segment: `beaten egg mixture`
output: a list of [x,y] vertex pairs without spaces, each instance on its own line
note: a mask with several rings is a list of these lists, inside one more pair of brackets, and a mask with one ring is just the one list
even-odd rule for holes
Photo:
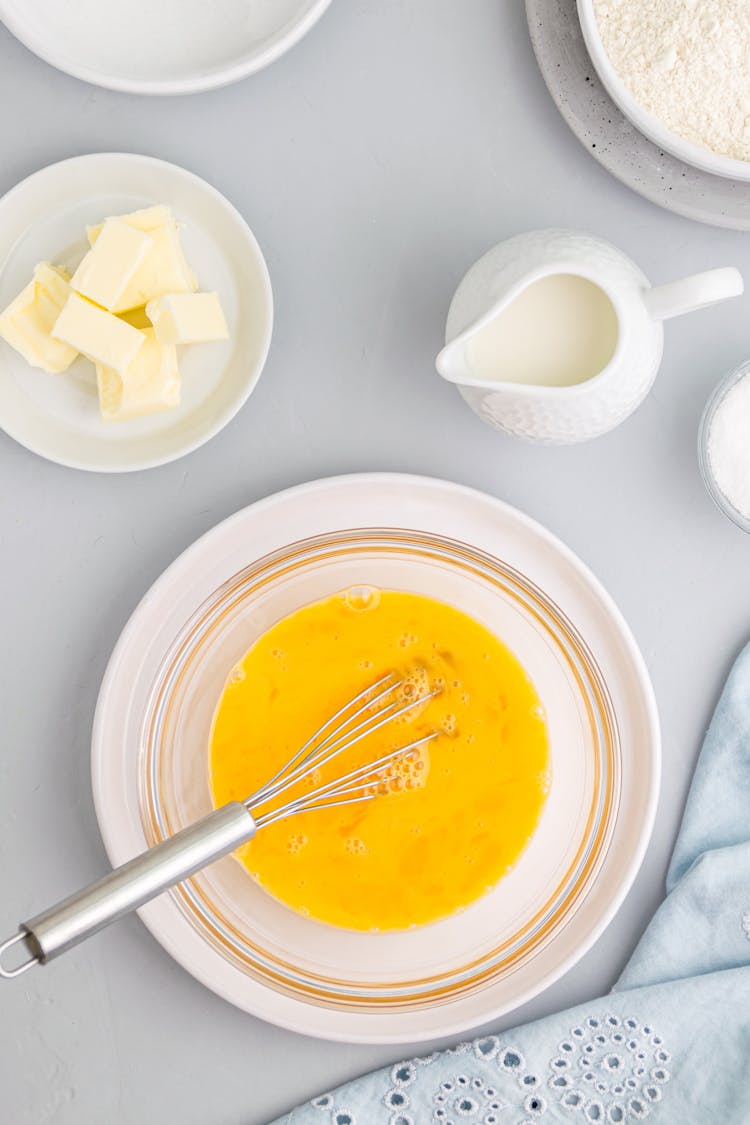
[[255,643],[229,677],[215,714],[210,751],[211,784],[216,805],[247,798],[277,771],[331,715],[362,690],[392,670],[403,679],[404,700],[439,688],[439,695],[365,739],[294,790],[306,791],[435,729],[439,736],[397,764],[372,801],[305,813],[265,827],[236,854],[256,881],[283,904],[322,922],[361,931],[402,929],[436,921],[471,903],[493,887],[514,864],[538,824],[550,779],[548,736],[540,699],[520,663],[492,633],[462,612],[422,595],[358,587],[300,609],[273,626]]

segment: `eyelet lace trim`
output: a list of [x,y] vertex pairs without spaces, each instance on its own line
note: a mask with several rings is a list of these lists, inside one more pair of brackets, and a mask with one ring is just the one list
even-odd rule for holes
[[[506,1091],[509,1078],[521,1091],[508,1102],[485,1072],[479,1076],[468,1069],[442,1081],[433,1094],[431,1125],[521,1125],[538,1125],[550,1116],[548,1109],[555,1101],[569,1113],[570,1120],[597,1125],[624,1125],[647,1118],[653,1106],[662,1101],[670,1076],[671,1057],[661,1036],[647,1023],[606,1013],[588,1017],[562,1040],[544,1068],[537,1070],[528,1065],[522,1051],[513,1043],[496,1036],[486,1036],[445,1051],[397,1063],[389,1071],[390,1085],[381,1098],[387,1125],[416,1125],[411,1105],[413,1085],[438,1058],[463,1056],[470,1065],[471,1057],[497,1067],[498,1082]],[[325,1114],[325,1125],[359,1125],[353,1113],[328,1093],[315,1098],[310,1104]],[[743,925],[750,940],[750,910],[743,916]],[[502,1111],[514,1108],[521,1115],[513,1120]]]

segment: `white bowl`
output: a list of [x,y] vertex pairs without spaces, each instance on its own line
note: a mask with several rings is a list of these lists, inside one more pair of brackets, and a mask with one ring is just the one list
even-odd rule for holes
[[667,128],[661,120],[641,107],[631,94],[614,67],[605,49],[600,35],[594,8],[594,0],[577,0],[579,18],[586,46],[598,76],[613,101],[641,133],[662,149],[696,168],[729,179],[750,181],[750,162],[723,156],[679,136]]
[[542,528],[496,500],[452,484],[406,476],[374,475],[317,482],[280,494],[235,515],[199,540],[163,575],[136,610],[113,655],[99,697],[92,746],[93,784],[98,820],[114,866],[209,810],[208,735],[214,707],[229,670],[256,636],[290,610],[352,584],[373,583],[430,594],[461,608],[501,636],[528,668],[547,712],[554,782],[537,831],[514,870],[491,893],[459,914],[413,931],[365,934],[324,925],[293,912],[266,894],[230,856],[138,912],[165,949],[192,974],[240,1008],[299,1033],[352,1042],[411,1042],[456,1033],[486,1022],[537,994],[582,956],[612,917],[635,875],[651,831],[659,785],[659,729],[648,674],[631,636],[610,600],[578,560]]
[[48,459],[73,468],[103,472],[141,470],[172,461],[199,447],[222,429],[245,403],[261,375],[270,345],[273,319],[272,286],[261,250],[242,216],[216,189],[183,168],[144,156],[114,152],[76,157],[48,167],[28,177],[0,199],[0,308],[4,308],[30,280],[35,263],[45,259],[73,270],[87,249],[85,227],[110,215],[127,212],[155,203],[168,204],[179,222],[186,254],[202,289],[218,292],[228,320],[230,340],[184,349],[180,358],[183,400],[176,409],[127,422],[103,424],[99,414],[93,365],[79,357],[65,374],[52,375],[34,368],[0,339],[0,427],[22,445]]
[[25,46],[54,67],[84,81],[110,89],[148,95],[184,94],[220,87],[243,78],[267,66],[296,44],[315,24],[331,3],[327,0],[225,0],[220,5],[208,0],[132,0],[127,5],[111,0],[75,0],[74,4],[51,0],[0,0],[0,19]]

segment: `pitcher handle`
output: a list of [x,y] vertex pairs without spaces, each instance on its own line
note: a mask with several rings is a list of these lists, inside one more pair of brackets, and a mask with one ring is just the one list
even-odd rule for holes
[[697,310],[742,294],[744,290],[743,278],[738,269],[731,267],[724,267],[696,274],[681,280],[644,290],[643,297],[648,312],[654,320],[663,320]]

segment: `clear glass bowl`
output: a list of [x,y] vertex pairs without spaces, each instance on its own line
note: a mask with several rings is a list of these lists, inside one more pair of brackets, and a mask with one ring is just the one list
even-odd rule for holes
[[619,808],[622,761],[617,722],[604,679],[586,644],[558,607],[524,576],[502,562],[467,545],[427,533],[383,529],[342,532],[297,542],[253,564],[217,589],[176,637],[157,674],[140,731],[139,792],[142,824],[149,843],[156,843],[210,811],[208,745],[214,711],[230,669],[272,623],[299,607],[353,585],[372,585],[426,594],[456,606],[487,626],[515,652],[534,682],[547,711],[554,779],[539,827],[514,869],[477,903],[447,919],[402,933],[355,933],[303,918],[264,892],[237,861],[228,856],[170,893],[192,928],[226,960],[275,991],[317,1005],[362,1012],[411,1012],[476,992],[532,961],[566,926],[590,890],[606,854]]
[[708,493],[716,505],[733,523],[744,531],[750,533],[750,520],[744,516],[733,506],[718,486],[712,470],[709,452],[709,440],[711,428],[716,411],[726,395],[736,383],[746,376],[750,375],[750,361],[746,361],[720,381],[709,398],[701,419],[698,435],[698,458],[700,471]]

